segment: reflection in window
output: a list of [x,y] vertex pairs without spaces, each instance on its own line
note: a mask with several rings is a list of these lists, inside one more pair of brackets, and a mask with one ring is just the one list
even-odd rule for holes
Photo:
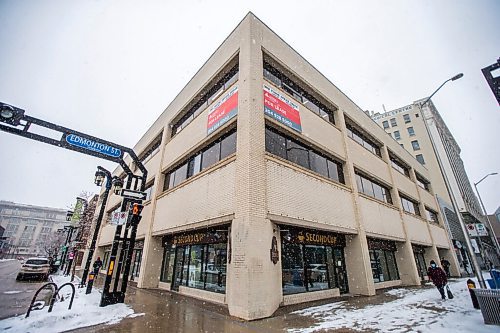
[[327,157],[310,147],[305,145],[294,139],[285,135],[270,127],[266,127],[266,151],[317,173],[324,176],[344,184],[344,178],[342,164]]
[[180,184],[189,178],[197,174],[201,171],[208,168],[223,159],[235,153],[236,151],[236,128],[227,134],[219,138],[202,150],[197,152],[181,164],[175,169],[166,174],[163,190],[170,189]]
[[406,212],[417,215],[420,215],[420,211],[419,208],[418,203],[400,194],[401,202],[403,210]]
[[439,223],[437,213],[434,211],[426,207],[425,212],[426,210],[426,217],[428,221],[436,223]]
[[394,280],[399,280],[399,274],[397,264],[395,258],[395,251],[387,249],[370,249],[369,251],[372,273],[373,279],[375,283]]
[[355,172],[356,181],[359,192],[367,195],[374,198],[387,203],[392,204],[392,200],[389,189],[383,185],[370,179],[356,171]]

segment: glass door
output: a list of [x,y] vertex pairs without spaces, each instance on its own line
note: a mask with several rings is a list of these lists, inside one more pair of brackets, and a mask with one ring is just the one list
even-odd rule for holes
[[178,246],[175,251],[174,270],[173,274],[174,278],[172,284],[172,290],[179,291],[179,286],[182,285],[183,278],[188,274],[184,274],[184,269],[185,261],[187,262],[188,261],[185,255],[186,249],[189,254],[189,246]]
[[335,270],[335,274],[338,281],[338,287],[340,291],[340,293],[346,293],[349,291],[347,275],[347,271],[345,265],[345,260],[343,250],[342,248],[333,248],[333,253]]

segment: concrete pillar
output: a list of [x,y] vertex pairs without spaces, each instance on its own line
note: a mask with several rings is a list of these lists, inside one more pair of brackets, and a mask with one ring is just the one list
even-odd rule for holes
[[141,265],[139,277],[137,281],[139,288],[157,288],[158,286],[163,256],[162,237],[147,236],[144,241],[143,256],[143,261]]
[[231,315],[250,320],[271,316],[278,307],[281,301],[280,263],[273,264],[270,257],[272,237],[280,232],[267,217],[266,194],[265,125],[263,106],[263,86],[262,73],[263,61],[261,45],[262,41],[261,28],[250,15],[242,21],[240,40],[238,90],[237,149],[235,191],[235,216],[231,226],[231,263],[228,267],[228,274],[226,300]]
[[413,251],[412,245],[410,241],[406,240],[405,242],[396,242],[397,251],[395,255],[401,281],[405,285],[420,285],[420,278]]
[[442,257],[449,261],[450,263],[450,275],[453,277],[460,277],[461,275],[460,268],[455,252],[453,248],[449,249],[441,249],[439,250],[440,258]]
[[344,250],[349,287],[349,292],[353,294],[368,295],[375,295],[375,286],[373,280],[369,254],[368,244],[364,230],[360,230],[359,235],[349,236],[346,237],[346,246]]

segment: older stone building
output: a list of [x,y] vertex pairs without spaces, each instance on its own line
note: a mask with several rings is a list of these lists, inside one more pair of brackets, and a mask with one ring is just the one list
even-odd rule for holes
[[[138,246],[134,254],[135,279],[141,288],[158,288],[226,305],[231,315],[250,320],[270,316],[282,305],[336,297],[342,294],[374,295],[378,288],[403,285],[419,285],[430,260],[445,257],[452,262],[452,274],[458,274],[458,267],[434,194],[428,171],[334,85],[250,12],[201,68],[143,136],[134,148],[148,170],[147,199],[138,229]],[[107,259],[116,226],[106,223],[100,231],[98,255]],[[119,208],[120,198],[112,194],[105,210],[110,213]],[[121,168],[113,173],[121,176]]]

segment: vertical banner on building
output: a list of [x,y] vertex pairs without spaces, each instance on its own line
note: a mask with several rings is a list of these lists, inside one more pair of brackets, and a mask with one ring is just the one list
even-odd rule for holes
[[289,127],[290,127],[299,132],[301,132],[301,121],[300,116],[299,109],[298,105],[293,102],[285,96],[275,89],[265,84],[264,85],[264,110],[265,114],[284,124]]
[[238,87],[234,87],[222,98],[215,104],[211,107],[208,114],[207,127],[207,135],[209,135],[231,119],[237,115],[238,107]]

